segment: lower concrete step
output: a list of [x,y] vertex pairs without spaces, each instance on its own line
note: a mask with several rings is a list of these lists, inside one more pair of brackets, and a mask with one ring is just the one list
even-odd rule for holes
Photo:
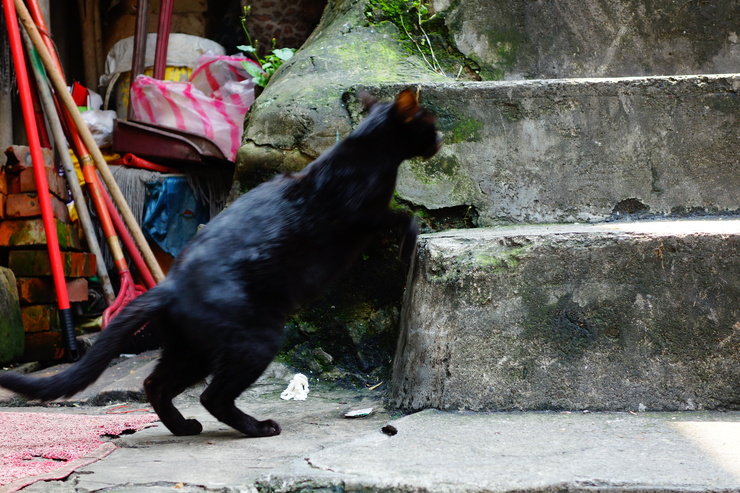
[[409,277],[402,316],[400,337],[393,370],[391,405],[410,411],[426,408],[485,410],[647,410],[740,409],[740,219],[688,221],[657,221],[587,225],[528,226],[464,230],[421,236],[417,255]]

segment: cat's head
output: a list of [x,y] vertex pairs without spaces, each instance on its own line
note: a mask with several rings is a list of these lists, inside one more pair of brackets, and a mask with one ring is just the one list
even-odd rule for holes
[[407,158],[418,156],[425,158],[430,158],[441,148],[441,139],[435,127],[436,119],[433,115],[420,105],[418,99],[418,90],[406,89],[398,94],[393,103],[383,104],[367,93],[360,93],[360,98],[367,111],[372,114],[378,111],[388,112],[386,117],[392,120],[394,136],[404,149]]

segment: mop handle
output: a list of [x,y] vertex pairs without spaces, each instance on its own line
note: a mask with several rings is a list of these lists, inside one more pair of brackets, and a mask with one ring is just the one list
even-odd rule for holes
[[100,280],[106,302],[109,306],[115,299],[115,295],[97,238],[94,233],[94,229],[87,205],[70,156],[67,151],[68,145],[61,122],[56,110],[52,95],[39,60],[28,36],[24,31],[24,41],[31,60],[31,65],[38,87],[41,104],[46,114],[53,138],[56,144],[68,183],[89,249],[96,257],[97,274]]
[[[82,140],[92,156],[95,165],[108,188],[117,207],[139,248],[153,276],[158,283],[164,279],[164,274],[155,257],[105,161],[91,133],[85,123],[67,89],[66,84],[57,70],[52,58],[41,37],[22,0],[15,0],[18,16],[26,28],[29,35],[39,54],[57,94],[61,99],[68,112],[75,124]],[[6,3],[13,3],[8,0],[2,0]]]
[[35,119],[29,78],[26,69],[25,59],[21,43],[21,38],[15,10],[12,0],[3,0],[11,50],[16,72],[16,77],[31,156],[34,174],[46,237],[54,286],[56,291],[60,322],[61,323],[69,358],[73,361],[79,359],[79,350],[76,341],[67,287],[64,275],[55,217],[53,214],[45,166],[40,144],[38,128],[34,125]]

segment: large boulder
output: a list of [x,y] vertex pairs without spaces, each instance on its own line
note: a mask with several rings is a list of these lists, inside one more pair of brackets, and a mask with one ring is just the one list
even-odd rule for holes
[[356,86],[394,82],[413,84],[445,80],[445,77],[428,69],[419,57],[405,50],[399,42],[400,34],[396,26],[388,22],[370,26],[365,15],[367,4],[362,0],[342,0],[328,7],[320,24],[301,50],[275,74],[246,117],[243,144],[238,153],[236,179],[243,190],[276,173],[301,169],[321,153],[350,132],[356,123],[346,108],[348,92],[353,92]]

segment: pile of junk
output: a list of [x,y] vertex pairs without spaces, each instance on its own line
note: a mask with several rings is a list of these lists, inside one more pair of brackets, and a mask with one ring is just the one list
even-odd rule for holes
[[214,41],[190,35],[169,32],[172,2],[162,2],[158,33],[146,33],[147,12],[138,13],[134,36],[118,41],[107,55],[100,95],[76,83],[69,87],[36,1],[2,0],[28,141],[28,146],[38,190],[45,190],[42,149],[53,148],[58,173],[67,181],[71,215],[77,218],[86,245],[96,258],[97,271],[88,302],[72,309],[67,298],[53,211],[46,193],[38,193],[56,294],[59,320],[66,347],[65,358],[75,360],[79,355],[75,334],[83,317],[88,325],[103,328],[132,299],[162,280],[172,260],[196,233],[198,228],[221,211],[231,190],[235,156],[241,140],[244,117],[255,97],[255,84],[244,65],[260,66],[248,57],[226,55],[223,47]]

